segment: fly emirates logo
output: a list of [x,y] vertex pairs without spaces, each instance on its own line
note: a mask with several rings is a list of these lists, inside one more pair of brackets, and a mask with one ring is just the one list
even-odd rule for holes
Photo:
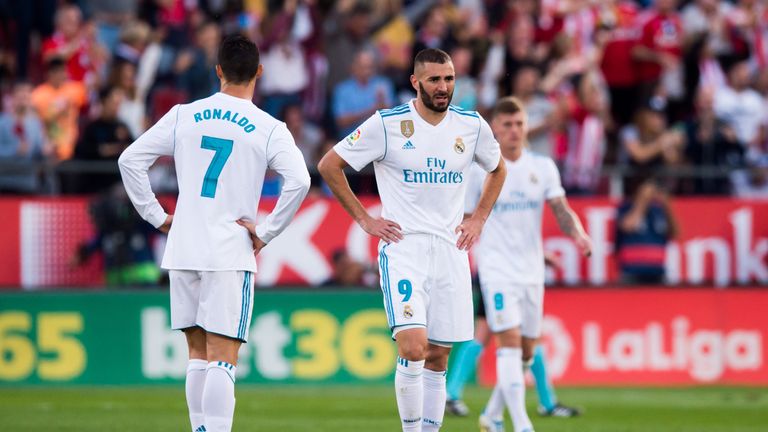
[[459,171],[446,170],[446,160],[433,157],[426,157],[426,168],[422,170],[403,169],[403,179],[404,183],[419,184],[459,184],[463,182],[463,173]]
[[679,316],[674,318],[668,326],[656,321],[650,321],[644,328],[634,329],[623,329],[610,333],[606,332],[601,324],[593,321],[585,322],[582,328],[583,354],[584,369],[588,371],[601,372],[613,371],[626,372],[664,372],[687,371],[692,378],[698,381],[707,382],[718,380],[727,371],[747,371],[760,369],[763,363],[762,335],[760,331],[751,329],[736,329],[728,331],[709,329],[692,329],[689,320],[685,317]]

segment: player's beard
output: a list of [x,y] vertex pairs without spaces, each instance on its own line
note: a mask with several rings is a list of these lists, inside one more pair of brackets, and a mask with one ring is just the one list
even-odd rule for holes
[[[445,112],[448,108],[452,99],[453,92],[435,92],[435,94],[431,95],[426,91],[420,81],[419,84],[420,95],[421,101],[425,107],[435,112]],[[447,96],[447,100],[444,107],[438,106],[433,102],[433,99],[438,96]]]

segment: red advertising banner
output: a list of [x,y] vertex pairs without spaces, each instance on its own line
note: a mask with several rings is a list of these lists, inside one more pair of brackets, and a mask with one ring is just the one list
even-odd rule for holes
[[[545,294],[545,317],[542,340],[545,345],[549,372],[555,383],[574,385],[685,385],[702,383],[768,385],[768,349],[765,344],[768,328],[768,291],[756,289],[655,289],[649,287],[636,290],[591,289],[587,290],[551,290]],[[495,383],[495,350],[491,347],[484,352],[479,377],[483,384]]]
[[[768,284],[768,202],[725,199],[678,199],[673,202],[673,211],[681,225],[681,235],[667,247],[667,276],[672,284],[714,284],[720,286],[736,284]],[[29,198],[0,198],[0,207],[5,220],[0,226],[0,259],[0,286],[30,288],[52,286],[97,286],[104,282],[99,260],[90,262],[84,267],[71,267],[70,262],[78,246],[94,234],[88,213],[86,198],[49,199],[33,197]],[[257,281],[259,285],[292,284],[319,284],[330,277],[332,270],[330,259],[336,249],[345,249],[357,260],[375,265],[376,242],[358,227],[334,199],[310,198],[305,201],[290,226],[259,255]],[[571,204],[581,218],[594,243],[591,259],[582,257],[571,240],[561,234],[550,212],[546,210],[543,231],[545,247],[561,256],[562,268],[548,275],[551,283],[608,285],[618,280],[613,250],[614,224],[616,203],[606,199],[571,199]],[[379,199],[367,198],[362,201],[374,214],[379,210]],[[275,200],[263,200],[258,215],[265,217]],[[160,256],[162,249],[162,236],[158,236],[157,251]],[[174,199],[166,199],[165,203],[172,205]]]

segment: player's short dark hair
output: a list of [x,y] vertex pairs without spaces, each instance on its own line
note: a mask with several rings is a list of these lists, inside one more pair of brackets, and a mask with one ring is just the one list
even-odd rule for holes
[[444,64],[452,61],[448,53],[440,49],[432,48],[422,49],[415,57],[414,62],[414,67],[421,64],[429,63],[433,63]]
[[219,46],[218,61],[225,79],[232,84],[243,84],[247,83],[253,79],[257,72],[260,59],[259,50],[255,43],[248,38],[240,34],[236,34],[225,37]]
[[492,118],[500,114],[514,114],[520,112],[525,113],[524,105],[521,100],[516,97],[510,96],[499,99],[494,106],[492,112]]

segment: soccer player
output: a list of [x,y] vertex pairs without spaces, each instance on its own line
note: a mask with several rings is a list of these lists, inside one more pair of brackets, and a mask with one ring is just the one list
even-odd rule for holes
[[[447,412],[457,416],[467,416],[470,412],[469,408],[462,399],[463,391],[468,380],[476,370],[480,354],[491,338],[491,333],[486,320],[485,306],[480,292],[480,302],[476,306],[475,331],[475,338],[456,347],[453,356],[451,370],[447,377],[447,397],[446,408]],[[561,417],[566,418],[579,416],[582,412],[577,408],[560,403],[547,372],[546,361],[543,346],[536,344],[530,367],[539,401],[538,414],[547,417]],[[545,262],[549,265],[557,265],[545,255]]]
[[[510,411],[515,432],[533,432],[533,427],[525,408],[524,367],[530,364],[543,319],[544,265],[541,225],[544,202],[549,204],[563,233],[570,236],[586,257],[591,254],[591,240],[585,232],[578,218],[568,205],[556,166],[551,159],[526,150],[527,120],[523,105],[517,98],[507,97],[498,101],[493,110],[491,125],[494,134],[500,143],[503,160],[507,168],[507,175],[499,197],[478,242],[476,253],[480,285],[484,300],[487,322],[497,341],[497,383],[480,420],[481,431],[502,431],[504,406]],[[476,208],[482,190],[483,178],[477,170],[473,170],[469,178],[466,208],[469,213]]]
[[[442,423],[445,407],[445,374],[449,352],[453,343],[469,340],[473,335],[473,321],[470,272],[467,252],[478,237],[496,199],[505,175],[505,168],[500,158],[499,147],[487,123],[475,112],[465,111],[450,105],[455,83],[454,67],[448,54],[438,49],[424,49],[416,55],[411,83],[417,93],[416,99],[392,109],[378,111],[325,155],[317,167],[343,207],[368,234],[379,238],[379,259],[384,306],[398,351],[395,380],[396,398],[403,431],[438,431]],[[370,216],[349,187],[342,170],[347,166],[359,170],[372,161],[383,208],[381,217]],[[475,212],[463,219],[467,173],[473,161],[488,173]]]
[[[189,104],[175,106],[121,155],[119,165],[129,197],[142,217],[168,236],[162,267],[170,271],[171,327],[184,331],[189,349],[189,360],[186,379],[186,395],[192,430],[196,432],[231,431],[235,402],[234,388],[238,349],[248,338],[253,302],[255,255],[287,226],[309,189],[310,178],[302,156],[285,126],[252,104],[252,99],[256,81],[262,72],[257,45],[240,35],[225,38],[220,44],[216,72],[221,84],[221,92]],[[173,154],[180,191],[174,215],[166,214],[152,192],[147,171],[157,158]],[[273,169],[284,178],[281,194],[273,211],[258,225],[254,224],[266,169]]]

